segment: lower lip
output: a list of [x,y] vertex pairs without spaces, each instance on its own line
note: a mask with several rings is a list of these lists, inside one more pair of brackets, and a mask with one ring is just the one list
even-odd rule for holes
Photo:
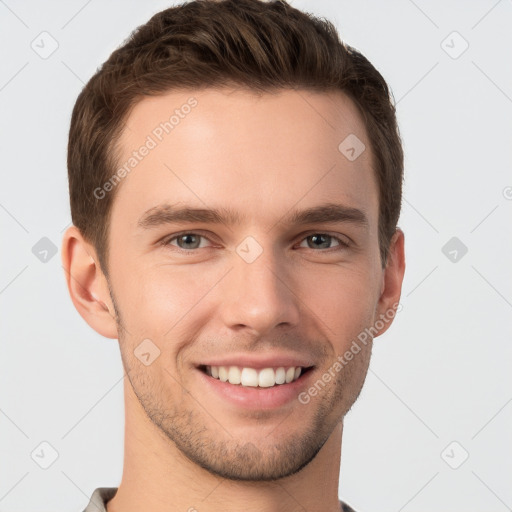
[[236,406],[252,410],[259,410],[264,409],[268,410],[280,407],[294,400],[298,400],[299,393],[307,386],[315,369],[313,368],[300,376],[297,380],[287,384],[282,384],[267,388],[261,387],[245,387],[241,385],[234,385],[227,382],[223,382],[208,375],[199,369],[197,369],[200,377],[208,388],[219,395],[225,400]]

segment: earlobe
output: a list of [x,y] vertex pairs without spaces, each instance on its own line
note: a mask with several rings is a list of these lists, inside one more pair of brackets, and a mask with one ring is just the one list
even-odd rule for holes
[[385,332],[391,324],[395,316],[400,299],[402,286],[405,270],[404,234],[402,230],[397,228],[390,242],[389,253],[387,263],[384,270],[383,281],[381,292],[377,307],[377,312],[375,322],[381,320],[380,324],[384,324],[377,335],[378,337]]
[[74,306],[85,321],[97,332],[105,337],[114,339],[118,338],[117,327],[115,317],[115,312],[109,292],[107,281],[101,269],[93,246],[84,239],[79,229],[75,226],[71,226],[64,234],[62,244],[62,262],[69,293]]

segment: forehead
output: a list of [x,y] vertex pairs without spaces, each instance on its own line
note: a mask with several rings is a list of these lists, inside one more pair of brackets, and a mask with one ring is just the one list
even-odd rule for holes
[[354,103],[341,92],[320,93],[303,90],[285,90],[260,94],[247,90],[227,89],[177,90],[161,96],[144,98],[131,110],[118,143],[119,155],[118,167],[125,170],[117,189],[113,209],[113,219],[120,214],[135,227],[141,213],[159,204],[181,202],[201,207],[207,206],[222,208],[228,204],[235,211],[244,212],[244,218],[271,222],[290,208],[328,202],[342,202],[348,206],[364,208],[370,217],[377,215],[378,193],[369,141],[363,121]]

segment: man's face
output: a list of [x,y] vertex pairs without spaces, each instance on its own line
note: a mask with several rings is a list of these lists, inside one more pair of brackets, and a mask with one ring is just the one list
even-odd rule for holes
[[[123,362],[134,393],[151,422],[193,462],[222,477],[247,480],[270,480],[295,473],[314,457],[357,398],[366,376],[372,344],[367,342],[343,369],[333,372],[332,367],[362,331],[373,325],[382,312],[379,303],[383,280],[378,241],[378,191],[367,134],[355,106],[343,95],[289,90],[259,97],[249,91],[207,90],[193,92],[181,91],[142,100],[132,111],[120,141],[120,167],[139,151],[138,162],[118,186],[110,226],[110,283],[119,323],[119,340]],[[218,380],[204,371],[211,366],[237,366],[247,378],[258,374],[262,368],[309,367],[296,381],[267,387],[244,386]],[[185,208],[233,212],[239,219],[178,218],[150,215],[168,204],[167,212]],[[350,209],[344,219],[341,215],[294,220],[291,215],[328,204]],[[351,150],[342,152],[337,147],[352,133],[368,148],[354,160]],[[304,404],[297,398],[308,391],[331,367],[331,380]],[[159,124],[168,120],[177,108],[179,112],[167,134]],[[150,150],[138,151],[145,144]]]

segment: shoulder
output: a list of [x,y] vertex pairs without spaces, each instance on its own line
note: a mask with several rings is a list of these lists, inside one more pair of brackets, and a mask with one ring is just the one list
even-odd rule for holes
[[99,488],[96,488],[91,496],[88,506],[84,510],[83,512],[106,512],[106,505],[109,500],[113,498],[117,491],[118,487],[103,487]]
[[347,504],[343,502],[340,499],[341,508],[342,512],[356,512],[354,509]]

